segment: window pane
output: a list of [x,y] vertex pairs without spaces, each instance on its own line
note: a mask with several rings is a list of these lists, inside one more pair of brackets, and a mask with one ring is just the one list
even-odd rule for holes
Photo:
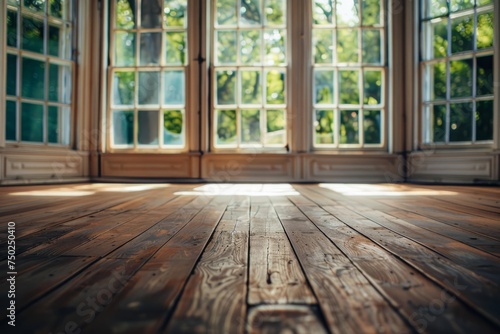
[[434,105],[432,109],[431,124],[431,142],[446,142],[446,105]]
[[7,65],[6,69],[7,73],[6,78],[6,94],[9,95],[15,96],[16,95],[17,87],[17,55],[7,54]]
[[313,0],[313,16],[314,24],[323,25],[333,24],[333,7],[334,5],[333,0]]
[[164,104],[169,105],[185,105],[185,78],[183,70],[173,70],[171,71],[164,71]]
[[479,14],[478,16],[477,31],[476,29],[477,39],[477,48],[480,49],[489,48],[493,46],[494,34],[494,24],[493,13],[486,13],[484,14]]
[[432,24],[433,32],[433,42],[434,44],[433,49],[434,53],[430,58],[437,58],[446,56],[448,52],[448,19],[441,19],[436,24]]
[[164,0],[164,17],[165,23],[167,27],[185,27],[186,17],[185,19],[187,8],[187,0]]
[[217,34],[217,59],[219,64],[235,64],[237,60],[237,31],[219,31]]
[[333,58],[334,50],[333,37],[334,31],[330,29],[314,29],[313,32],[314,57],[314,61],[316,64],[327,63],[333,63]]
[[265,0],[265,5],[266,25],[281,25],[285,24],[286,20],[285,13],[285,0]]
[[217,129],[216,144],[221,145],[230,145],[237,143],[236,133],[237,135],[236,126],[236,110],[216,110],[217,124]]
[[272,70],[267,72],[266,79],[266,100],[268,104],[285,104],[285,73],[282,71],[276,70]]
[[359,0],[341,0],[343,1],[336,0],[336,10],[337,26],[354,26],[359,24]]
[[221,70],[217,72],[217,105],[232,105],[236,104],[236,95],[235,97],[236,89],[236,71],[227,70]]
[[71,68],[67,66],[53,64],[49,64],[49,78],[48,97],[49,101],[67,103],[71,103]]
[[183,120],[183,112],[180,110],[170,110],[164,111],[163,120],[163,127],[164,145],[184,145]]
[[[122,29],[133,29],[135,28],[135,1],[123,0],[116,0],[116,27]],[[130,5],[131,3],[134,7],[132,10]]]
[[360,104],[359,83],[359,71],[355,70],[340,70],[339,73],[339,104],[351,104],[358,105]]
[[115,57],[115,62],[116,66],[135,66],[136,38],[136,34],[127,32],[117,32],[115,35],[115,51],[114,49]]
[[381,144],[381,111],[364,110],[364,142],[367,144]]
[[476,140],[479,141],[489,140],[493,140],[493,128],[494,130],[493,121],[493,101],[478,101],[476,104]]
[[31,51],[39,53],[44,53],[44,36],[43,21],[38,20],[26,17],[23,17],[22,22],[22,48],[25,50]]
[[350,62],[356,63],[359,61],[358,56],[358,30],[342,29],[337,31],[337,60],[339,63]]
[[28,98],[39,99],[43,100],[45,97],[45,68],[46,66],[44,62],[28,58],[22,58],[22,96]]
[[[261,37],[260,30],[245,30],[241,32],[240,48],[241,52],[241,63],[249,65],[259,65],[261,62]],[[236,41],[234,40],[229,46],[229,52],[227,47],[219,48],[223,45],[219,45],[218,54],[219,63],[236,63],[236,53],[231,54],[231,50],[236,50]],[[220,36],[221,32],[219,32],[219,38]]]
[[166,32],[166,65],[180,65],[185,64],[185,53],[186,49],[185,32]]
[[50,8],[49,14],[52,16],[59,18],[66,18],[66,8],[67,4],[66,0],[49,0],[50,4],[49,10]]
[[241,140],[243,144],[259,144],[261,136],[260,123],[260,110],[241,110],[241,136],[242,140]]
[[362,24],[365,26],[373,25],[377,25],[380,24],[381,14],[381,4],[380,0],[363,0],[362,3],[362,17],[363,15]]
[[12,11],[8,10],[7,13],[7,46],[17,47],[17,12]]
[[60,128],[59,119],[59,112],[58,107],[50,106],[48,108],[48,142],[51,143],[59,143],[59,126]]
[[335,100],[334,99],[334,70],[315,70],[314,75],[314,103],[319,104],[333,104]]
[[472,8],[474,5],[474,0],[450,0],[450,8],[452,12],[467,9]]
[[285,120],[285,110],[267,110],[266,117],[266,121],[267,127],[266,125],[267,132],[265,138],[265,144],[280,144],[284,145],[286,143]]
[[63,29],[59,26],[51,25],[49,25],[48,32],[48,54],[54,56],[58,57],[62,57],[63,52],[63,48],[62,46],[64,38],[63,37],[61,33]]
[[315,110],[315,120],[314,124],[315,128],[315,144],[334,144],[334,137],[333,133],[334,125],[334,110]]
[[155,111],[138,111],[138,145],[158,145],[158,134],[159,118],[158,111],[154,110]]
[[468,97],[472,96],[472,59],[465,59],[467,60],[451,61],[450,64],[450,94],[452,98],[457,97]]
[[446,99],[447,85],[446,62],[439,62],[429,66],[429,73],[431,85],[431,100],[435,100]]
[[240,25],[261,25],[262,18],[261,7],[261,0],[241,0],[240,15]]
[[160,1],[141,1],[141,28],[162,28],[162,5]]
[[5,118],[6,119],[5,126],[5,136],[6,140],[10,140],[13,141],[17,140],[17,113],[16,102],[12,101],[6,101],[6,113]]
[[375,105],[382,104],[382,72],[378,71],[366,70],[364,73],[364,104]]
[[21,140],[31,142],[43,142],[43,117],[44,109],[43,105],[28,103],[22,103],[21,124]]
[[113,101],[114,105],[134,105],[135,87],[135,72],[115,72],[113,82]]
[[265,57],[265,61],[267,65],[284,65],[286,60],[285,55],[285,30],[273,29],[275,30],[264,30],[264,36],[265,50],[266,52]]
[[488,56],[484,57],[477,57],[477,90],[476,95],[480,96],[483,95],[489,95],[494,93],[494,86],[493,82],[494,78],[493,79],[494,71],[493,56]]
[[481,6],[491,4],[493,3],[493,0],[476,0],[478,6]]
[[[161,43],[161,33],[141,33],[140,36],[140,65],[160,65]],[[177,62],[181,62],[180,57]],[[167,49],[167,54],[169,52]]]
[[235,25],[237,22],[236,10],[237,6],[237,0],[216,0],[216,16],[218,25]]
[[358,110],[341,110],[340,134],[340,144],[359,144],[359,129]]
[[142,105],[159,105],[159,97],[160,77],[160,73],[155,71],[156,72],[139,72],[138,91],[138,103]]
[[451,41],[452,53],[454,53],[472,50],[473,48],[474,21],[473,16],[472,16],[468,16],[457,18],[452,20],[452,39]]
[[34,11],[40,12],[44,12],[45,10],[45,6],[46,0],[24,0],[24,5],[25,7]]
[[450,142],[467,141],[472,141],[472,103],[458,103],[456,104],[450,104]]
[[119,145],[132,145],[134,142],[133,136],[134,132],[134,115],[133,111],[113,111],[113,140],[114,144]]
[[445,15],[448,13],[448,6],[447,1],[449,0],[425,0],[426,2],[426,11],[424,16],[428,18],[440,16]]
[[363,30],[363,49],[362,51],[363,63],[377,64],[381,64],[381,30]]
[[261,75],[260,71],[245,71],[241,70],[241,87],[240,91],[241,95],[241,104],[262,104],[262,94],[261,79]]

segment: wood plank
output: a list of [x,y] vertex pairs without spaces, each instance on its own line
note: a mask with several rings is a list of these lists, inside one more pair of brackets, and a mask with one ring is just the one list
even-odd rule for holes
[[282,204],[274,206],[291,243],[305,272],[306,276],[319,302],[330,331],[345,333],[374,332],[399,333],[410,333],[411,329],[405,324],[401,317],[342,252],[325,236],[292,204],[284,205],[283,199],[273,197],[271,202]]
[[247,275],[248,263],[249,213],[249,200],[237,197],[236,202],[228,207],[215,231],[214,236],[208,245],[187,284],[165,332],[170,333],[243,333],[245,328],[246,310]]

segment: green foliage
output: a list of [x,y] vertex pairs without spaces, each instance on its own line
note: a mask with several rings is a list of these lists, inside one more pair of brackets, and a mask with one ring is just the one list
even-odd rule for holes
[[217,110],[217,144],[234,144],[236,141],[236,110]]
[[433,24],[434,34],[434,58],[445,57],[448,52],[448,30],[447,26],[448,22],[448,19],[443,19],[434,25]]
[[367,144],[380,144],[381,142],[381,113],[380,111],[364,110],[364,142]]
[[431,98],[432,100],[445,99],[446,97],[447,87],[446,83],[447,79],[446,70],[446,62],[439,62],[431,66],[431,70],[432,72],[430,77],[434,79],[432,83],[433,88],[433,95]]
[[352,104],[357,105],[360,103],[359,81],[359,71],[355,70],[339,70],[340,81],[339,102],[341,104]]
[[266,99],[267,103],[272,104],[285,104],[285,73],[281,71],[272,70],[267,73],[266,80],[267,89],[266,90]]
[[340,110],[340,117],[341,120],[340,125],[340,138],[339,140],[341,144],[359,144],[359,122],[358,118],[360,113],[356,110]]
[[366,70],[364,73],[364,104],[371,105],[376,105],[382,103],[382,72],[375,70]]
[[217,71],[217,104],[222,105],[235,104],[236,102],[235,91],[236,93],[236,77],[237,71],[227,71],[223,70],[221,71]]
[[166,63],[170,65],[174,65],[179,64],[177,65],[185,64],[185,51],[186,47],[185,34],[184,32],[166,32]]
[[450,94],[452,98],[457,97],[472,97],[472,70],[473,64],[472,59],[466,59],[464,60],[450,61]]
[[46,0],[23,0],[24,2],[24,6],[34,11],[44,12]]
[[266,127],[268,133],[276,131],[283,130],[285,127],[285,115],[284,110],[268,110],[266,114],[267,123]]
[[494,34],[494,23],[493,12],[478,15],[477,32],[477,48],[480,49],[488,48],[493,46]]
[[373,25],[377,25],[380,24],[381,14],[381,1],[379,0],[362,0],[362,24],[365,26]]
[[114,77],[114,83],[115,87],[114,92],[115,95],[113,100],[115,105],[133,105],[134,103],[135,72],[115,72]]
[[163,122],[164,124],[164,128],[168,131],[174,134],[181,134],[183,129],[183,112],[180,110],[168,110],[164,111],[164,118]]
[[7,13],[6,21],[7,29],[7,46],[17,47],[17,13],[13,11],[8,10]]
[[472,103],[458,103],[454,104],[450,104],[450,136],[449,138],[451,142],[470,141],[472,140]]
[[315,126],[315,143],[318,144],[333,144],[333,142],[334,110],[315,110],[316,117]]
[[164,15],[164,19],[167,27],[184,27],[186,22],[185,18],[186,14],[187,0],[165,0]]
[[464,51],[473,50],[474,22],[473,16],[467,16],[465,17],[452,20],[452,35],[451,39],[452,47],[452,53],[455,53]]
[[135,9],[135,0],[116,0],[116,27],[122,29],[134,29],[135,27],[136,16]]
[[43,53],[44,33],[44,25],[43,21],[26,17],[23,17],[22,22],[22,48],[25,50],[31,51],[39,53]]
[[434,105],[432,115],[432,129],[431,136],[432,134],[431,142],[445,142],[446,138],[446,105]]
[[49,10],[50,15],[51,15],[58,18],[62,18],[63,16],[63,8],[65,0],[49,0],[50,12]]
[[43,142],[43,118],[44,120],[43,112],[44,108],[42,104],[22,103],[21,124],[21,141],[38,142]]
[[264,11],[265,9],[266,19],[268,24],[283,24],[286,22],[284,6],[286,0],[266,0],[266,5]]

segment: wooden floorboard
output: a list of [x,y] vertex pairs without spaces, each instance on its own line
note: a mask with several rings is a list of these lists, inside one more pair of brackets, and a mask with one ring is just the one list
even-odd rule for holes
[[399,184],[313,184],[309,185],[211,184],[76,184],[34,186],[0,187],[1,246],[0,263],[3,272],[0,283],[0,303],[6,310],[10,285],[7,281],[8,256],[7,221],[16,222],[16,329],[9,326],[6,311],[0,315],[0,332],[39,333],[243,333],[500,333],[500,187],[442,186]]

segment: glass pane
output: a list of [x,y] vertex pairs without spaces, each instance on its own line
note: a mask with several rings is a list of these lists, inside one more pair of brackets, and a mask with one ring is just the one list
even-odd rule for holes
[[24,6],[34,11],[43,12],[45,12],[45,4],[46,0],[24,0]]
[[50,9],[49,14],[52,16],[59,18],[66,18],[66,15],[62,15],[65,14],[66,1],[64,0],[49,0],[50,5],[49,8]]
[[241,104],[262,104],[262,94],[261,79],[261,75],[260,71],[248,71],[244,70],[246,71],[241,71],[241,87],[240,91],[241,97]]
[[477,96],[494,94],[494,86],[494,71],[493,56],[486,56],[484,57],[477,57],[477,90],[476,94]]
[[5,128],[5,136],[6,140],[10,140],[13,141],[17,140],[17,113],[16,102],[12,101],[6,101],[6,114],[5,119],[6,117]]
[[333,128],[334,130],[334,110],[315,110],[315,120],[314,124],[315,128],[315,144],[334,144]]
[[450,61],[450,94],[451,98],[460,97],[468,97],[472,96],[472,59],[468,59],[464,60]]
[[63,39],[64,39],[61,44],[61,48],[60,52],[61,56],[62,57],[66,59],[71,59],[73,50],[72,49],[72,32],[71,27],[70,25],[66,25],[64,31],[63,29],[64,34]]
[[7,46],[17,47],[17,12],[12,11],[8,10],[7,13]]
[[[123,29],[135,29],[136,14],[135,16],[136,7],[135,9],[136,2],[133,0],[132,1],[126,0],[116,0],[116,28]],[[132,4],[132,9],[131,7]]]
[[[257,65],[261,63],[261,39],[260,30],[253,29],[255,30],[249,30],[241,31],[240,47],[241,53],[241,63],[249,65]],[[228,47],[219,48],[223,45],[219,44],[218,55],[219,63],[236,63],[236,56],[227,51]],[[236,50],[236,43],[234,40],[234,44],[229,45],[229,50]],[[220,38],[220,31],[219,36]]]
[[360,104],[359,81],[359,71],[355,70],[340,70],[339,73],[339,104],[351,104],[358,105]]
[[135,72],[115,72],[113,80],[113,101],[114,105],[134,105],[135,87]]
[[381,142],[381,111],[364,110],[364,142],[367,144],[380,144]]
[[167,27],[184,27],[186,22],[187,2],[186,0],[164,0],[164,19]]
[[185,32],[166,32],[166,61],[167,65],[180,65],[185,64],[186,43],[185,38]]
[[17,87],[17,55],[7,54],[7,65],[6,69],[7,73],[6,82],[6,94],[9,95],[15,96],[16,95]]
[[440,16],[445,15],[448,13],[448,3],[447,5],[448,0],[426,0],[426,15],[424,15],[428,18]]
[[22,58],[22,96],[27,98],[40,99],[44,100],[45,96],[45,69],[46,65],[45,62],[40,61],[28,58]]
[[59,121],[60,125],[61,123],[60,129],[61,133],[60,134],[60,143],[64,145],[68,145],[70,144],[71,122],[71,108],[69,107],[62,107],[60,108]]
[[54,56],[59,57],[62,52],[63,49],[61,44],[62,44],[63,39],[61,37],[61,30],[62,30],[60,26],[49,25],[48,32],[48,54]]
[[241,110],[241,142],[244,144],[259,144],[261,139],[260,120],[260,110]]
[[21,124],[21,141],[38,142],[43,142],[43,117],[44,109],[43,105],[28,103],[22,103]]
[[265,7],[264,9],[266,17],[266,25],[284,25],[286,21],[285,12],[285,0],[265,0]]
[[340,135],[340,144],[359,144],[359,131],[358,110],[341,110]]
[[285,104],[285,74],[283,71],[273,70],[268,72],[267,71],[266,80],[266,100],[268,104]]
[[476,104],[476,140],[478,141],[489,140],[493,140],[493,134],[494,130],[493,121],[493,101],[478,101]]
[[183,122],[183,112],[180,110],[170,110],[164,111],[163,120],[163,129],[164,145],[184,145]]
[[135,33],[123,32],[117,32],[115,35],[115,51],[114,49],[115,57],[115,62],[116,66],[135,66],[136,35]]
[[432,57],[433,58],[445,57],[447,55],[448,45],[448,19],[442,19],[432,25],[433,29],[433,41],[434,45],[433,48],[434,53]]
[[381,23],[381,1],[379,0],[362,0],[362,24],[365,26],[373,25],[377,25]]
[[22,48],[25,50],[31,51],[39,53],[44,53],[44,36],[43,21],[38,20],[26,17],[23,17],[22,22]]
[[472,8],[474,5],[474,0],[450,0],[450,8],[452,12],[467,9]]
[[452,20],[452,37],[451,41],[452,53],[454,53],[472,50],[473,48],[474,22],[473,16],[467,16],[458,18]]
[[160,72],[139,72],[138,91],[138,103],[142,105],[155,105],[159,104],[160,75]]
[[493,13],[487,13],[478,15],[477,32],[476,30],[477,38],[477,48],[480,49],[489,48],[493,46],[494,34],[494,24]]
[[235,97],[236,89],[236,76],[237,72],[230,70],[221,70],[216,72],[217,80],[217,105],[232,105],[236,104],[236,95]]
[[69,66],[58,65],[54,64],[49,64],[49,76],[48,97],[49,101],[67,103],[71,103],[71,70]]
[[456,104],[450,104],[450,142],[465,141],[472,141],[472,103],[458,103]]
[[356,63],[359,61],[358,56],[358,30],[342,29],[337,31],[337,60],[339,63],[350,62]]
[[113,111],[113,143],[116,145],[133,145],[134,141],[134,111]]
[[313,0],[313,16],[314,24],[321,25],[327,25],[333,23],[333,7],[334,5],[333,0]]
[[164,104],[169,105],[185,105],[185,78],[183,70],[173,70],[171,71],[164,71]]
[[488,5],[493,3],[493,0],[476,0],[478,6]]
[[382,104],[382,72],[375,70],[368,70],[364,72],[364,104],[375,105]]
[[19,6],[20,4],[20,0],[7,0],[7,3],[15,6]]
[[261,0],[241,0],[240,13],[240,25],[261,25],[262,21],[261,4]]
[[216,0],[216,17],[218,25],[235,25],[237,22],[236,10],[237,8],[237,0]]
[[161,45],[162,42],[161,37],[161,33],[141,33],[140,36],[140,65],[160,65]]
[[285,30],[274,29],[272,30],[264,30],[265,56],[265,61],[267,65],[280,65],[285,64],[286,60],[285,53]]
[[237,60],[237,31],[218,31],[217,34],[217,59],[219,64],[235,64]]
[[363,30],[362,34],[362,40],[363,46],[362,55],[363,63],[377,64],[381,64],[381,30]]
[[48,108],[48,142],[51,143],[59,143],[59,112],[58,107],[50,106]]
[[49,67],[49,77],[48,96],[48,100],[50,101],[59,102],[60,100],[60,92],[62,87],[59,86],[59,80],[60,66],[55,64],[50,64]]
[[359,5],[358,0],[341,0],[343,1],[336,0],[336,10],[337,26],[354,26],[359,24]]
[[314,75],[314,104],[333,104],[335,100],[334,99],[334,70],[315,70]]
[[431,142],[437,143],[438,142],[446,142],[446,105],[434,105],[432,109],[432,114],[431,119],[432,125],[430,136],[431,134]]
[[217,127],[216,144],[221,145],[229,145],[237,143],[236,132],[236,110],[216,110],[217,123]]
[[431,90],[431,100],[438,100],[446,98],[447,87],[446,62],[438,62],[430,66],[430,74],[429,72],[430,77],[431,87],[434,87]]
[[141,1],[141,28],[162,28],[162,6],[161,2],[156,0],[157,1]]
[[159,118],[158,111],[154,110],[155,111],[138,111],[138,145],[158,145],[159,142],[158,137]]
[[266,145],[269,144],[273,145],[274,144],[286,144],[285,119],[285,110],[268,110],[266,113],[266,124],[267,124],[266,128],[267,132],[264,141]]
[[334,30],[328,29],[314,29],[313,32],[314,57],[314,61],[316,64],[327,63],[332,63],[333,61],[334,48],[333,39]]

